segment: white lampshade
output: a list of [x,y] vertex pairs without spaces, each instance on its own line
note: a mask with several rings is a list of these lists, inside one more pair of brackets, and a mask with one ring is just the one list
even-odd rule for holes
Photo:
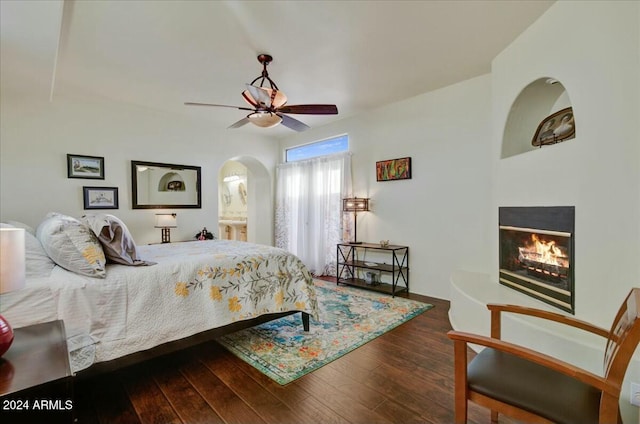
[[156,214],[156,218],[155,227],[158,228],[177,228],[177,218],[176,214]]
[[0,293],[4,293],[20,289],[25,286],[25,230],[21,228],[0,228]]

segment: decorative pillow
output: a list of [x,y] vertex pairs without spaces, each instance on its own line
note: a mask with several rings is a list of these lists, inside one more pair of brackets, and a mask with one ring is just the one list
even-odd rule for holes
[[142,260],[138,257],[136,244],[125,223],[115,216],[110,214],[99,214],[95,215],[87,215],[81,218],[82,222],[91,229],[98,239],[101,244],[108,261],[114,262],[119,264],[135,266],[151,264]]
[[49,213],[45,219],[41,222],[36,231],[36,235],[46,253],[58,265],[70,271],[83,275],[100,278],[106,278],[106,260],[102,247],[93,232],[78,220],[72,217],[57,213]]
[[49,257],[44,250],[39,240],[26,227],[31,228],[15,221],[9,221],[6,223],[1,223],[0,227],[12,227],[25,229],[25,254],[26,276],[27,278],[38,277],[48,277],[55,266],[55,263]]

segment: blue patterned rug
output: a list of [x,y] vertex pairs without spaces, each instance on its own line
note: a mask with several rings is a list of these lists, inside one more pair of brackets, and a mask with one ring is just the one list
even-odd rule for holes
[[320,280],[314,280],[316,288],[320,313],[320,321],[310,320],[310,332],[304,333],[299,313],[220,337],[216,339],[231,352],[280,384],[284,385],[338,358],[429,309],[434,306],[428,304],[360,289],[342,286]]

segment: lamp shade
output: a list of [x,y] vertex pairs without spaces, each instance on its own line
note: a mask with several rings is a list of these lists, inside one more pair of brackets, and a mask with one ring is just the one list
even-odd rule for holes
[[369,198],[359,198],[356,197],[352,198],[343,198],[343,206],[342,210],[345,212],[356,212],[369,211]]
[[[25,230],[21,228],[0,228],[0,294],[20,289],[25,286]],[[0,316],[0,356],[4,355],[11,345],[14,338],[14,334],[10,324],[1,314]]]
[[25,286],[25,230],[21,228],[0,228],[0,293],[4,293],[20,289]]
[[176,214],[156,214],[155,228],[177,228],[177,218]]

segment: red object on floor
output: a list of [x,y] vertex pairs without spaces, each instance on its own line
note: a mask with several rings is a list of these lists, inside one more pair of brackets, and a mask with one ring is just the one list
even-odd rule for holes
[[8,350],[12,343],[14,338],[14,334],[12,328],[2,315],[0,315],[0,358]]

